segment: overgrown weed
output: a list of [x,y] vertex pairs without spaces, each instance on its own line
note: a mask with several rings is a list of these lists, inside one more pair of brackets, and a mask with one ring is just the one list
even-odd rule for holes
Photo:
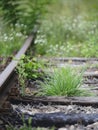
[[26,83],[28,79],[35,80],[36,80],[36,79],[41,77],[41,79],[44,75],[44,71],[42,69],[44,68],[44,64],[38,60],[36,59],[38,58],[32,58],[28,56],[22,55],[20,59],[17,67],[16,70],[18,74],[18,78],[19,84],[21,87],[21,89],[22,95],[26,95],[25,94]]
[[54,69],[53,75],[50,75],[49,78],[46,78],[45,82],[41,82],[41,89],[39,95],[43,95],[52,96],[50,95],[54,96],[52,95],[59,96],[80,96],[82,94],[83,96],[84,91],[81,90],[80,87],[82,85],[83,81],[83,73],[76,72],[76,68],[74,71],[71,67],[65,67],[67,68],[63,68],[55,70]]

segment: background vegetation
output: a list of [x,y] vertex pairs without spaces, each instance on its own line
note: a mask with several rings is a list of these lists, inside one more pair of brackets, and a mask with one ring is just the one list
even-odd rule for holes
[[[23,43],[23,40],[16,36],[22,35],[20,36],[24,38],[32,31],[35,24],[36,23],[42,23],[40,28],[38,37],[37,38],[35,43],[36,45],[36,55],[58,56],[73,57],[98,57],[98,43],[97,45],[98,37],[97,39],[98,31],[98,21],[97,23],[98,17],[98,1],[96,0],[92,1],[92,0],[60,0],[51,0],[53,1],[45,0],[1,0],[0,3],[0,14],[1,26],[0,31],[7,32],[7,34],[3,33],[0,34],[0,42],[2,50],[1,53],[6,56],[6,52],[10,55],[10,50],[14,50],[14,46],[17,50],[21,45],[19,44]],[[22,34],[17,34],[17,33],[21,33]],[[17,29],[18,26],[18,31]],[[9,40],[12,39],[14,40]],[[7,49],[10,48],[9,50]]]
[[11,55],[13,52],[18,50],[22,44],[23,43],[23,39],[25,39],[27,35],[29,35],[33,30],[35,24],[39,23],[43,16],[46,11],[46,8],[47,4],[52,3],[47,0],[14,0],[1,0],[0,3],[0,33],[1,31],[0,36],[0,55],[7,56],[7,55]]
[[58,1],[48,8],[50,13],[47,14],[39,31],[39,34],[36,40],[35,45],[36,43],[36,48],[37,54],[41,55],[54,56],[74,57],[98,57],[98,36],[97,38],[98,32],[98,1],[96,0],[95,1],[89,0],[90,1],[86,0],[56,0]]

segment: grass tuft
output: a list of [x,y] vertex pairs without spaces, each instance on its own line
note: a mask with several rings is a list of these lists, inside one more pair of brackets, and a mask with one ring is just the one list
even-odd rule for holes
[[41,89],[40,93],[41,95],[54,96],[52,95],[56,96],[58,95],[61,96],[78,96],[82,94],[83,94],[83,90],[80,89],[81,84],[82,86],[83,78],[83,73],[76,72],[76,70],[74,70],[70,67],[66,67],[68,68],[63,68],[56,70],[55,69],[53,75],[51,75],[49,79],[45,79],[45,82],[41,82]]

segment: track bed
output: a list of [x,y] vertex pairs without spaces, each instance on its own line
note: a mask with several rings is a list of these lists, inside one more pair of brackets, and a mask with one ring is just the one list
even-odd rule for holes
[[[36,93],[38,92],[38,85],[37,80],[33,80],[27,81],[26,86],[26,91],[24,96],[22,96],[20,90],[17,77],[14,70],[17,65],[17,64],[16,60],[11,62],[13,66],[9,65],[11,69],[9,70],[12,72],[8,72],[7,69],[4,70],[8,76],[7,78],[2,78],[1,82],[0,93],[1,98],[0,99],[0,127],[3,129],[10,124],[18,129],[23,125],[23,122],[22,115],[24,115],[24,121],[28,126],[28,121],[30,117],[31,121],[31,124],[32,128],[36,127],[40,127],[44,129],[52,129],[52,127],[56,127],[53,129],[57,129],[62,130],[62,129],[69,130],[89,130],[93,129],[97,130],[98,125],[97,120],[98,122],[98,97],[97,99],[98,93],[98,59],[94,58],[89,58],[91,59],[85,58],[48,58],[42,57],[38,60],[44,60],[46,65],[48,64],[48,69],[44,71],[53,73],[52,69],[57,68],[59,68],[69,66],[75,69],[81,70],[79,69],[84,68],[84,72],[83,77],[84,78],[82,87],[81,88],[90,92],[94,93],[94,97],[59,97],[61,96],[53,97],[46,97],[48,96],[42,97],[36,97]],[[24,48],[25,48],[25,51],[22,51],[25,53],[29,47],[26,43],[31,43],[33,37],[30,38],[30,39],[26,41]],[[16,58],[20,58],[18,57],[22,54],[21,51],[16,55]],[[4,103],[7,99],[8,103]],[[3,106],[5,107],[4,111],[1,110],[3,110]],[[5,77],[4,74],[3,77]]]

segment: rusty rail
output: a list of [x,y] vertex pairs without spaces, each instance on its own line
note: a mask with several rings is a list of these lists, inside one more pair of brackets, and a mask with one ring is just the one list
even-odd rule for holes
[[[35,35],[36,37],[37,28],[35,28],[32,34],[25,40],[24,44],[17,54],[16,53],[15,57],[5,69],[0,75],[0,108],[1,110],[4,103],[8,97],[9,93],[11,87],[14,86],[15,77],[16,77],[15,71],[14,71],[16,66],[17,66],[19,60],[23,54],[25,54],[28,49],[33,42],[34,44]],[[18,60],[15,60],[16,59]]]

